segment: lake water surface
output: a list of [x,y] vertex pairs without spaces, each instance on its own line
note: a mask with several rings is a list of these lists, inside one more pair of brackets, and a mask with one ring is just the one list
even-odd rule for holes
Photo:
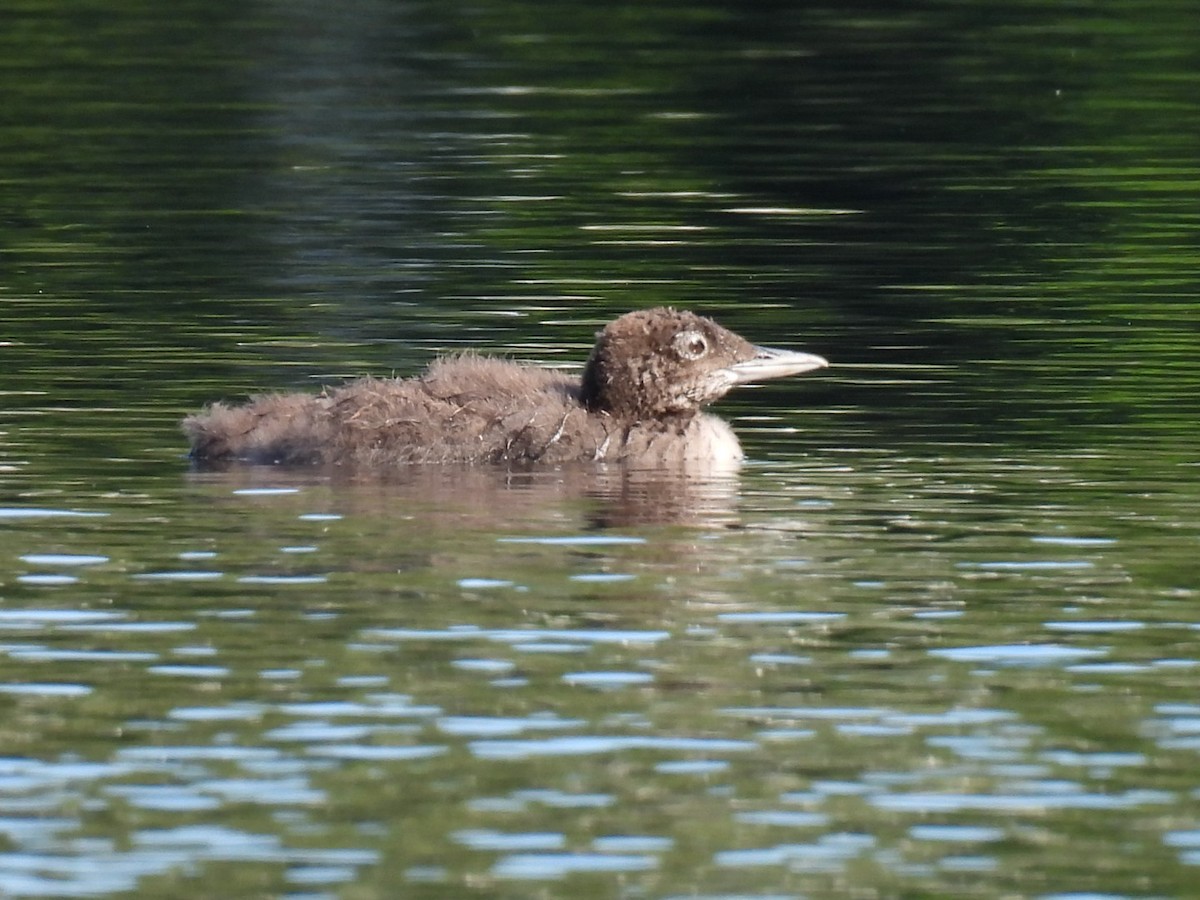
[[[1183,3],[668,4],[300,2],[16,3],[0,36],[7,98],[0,119],[0,896],[360,898],[1193,897],[1200,872],[1200,473],[1198,73],[1192,7]],[[704,311],[757,342],[821,352],[831,369],[733,395],[716,408],[739,432],[750,460],[740,474],[683,480],[610,468],[518,471],[421,467],[377,476],[263,468],[193,471],[177,421],[209,400],[322,386],[363,372],[413,374],[437,354],[467,347],[578,369],[598,327],[621,312],[661,303]]]

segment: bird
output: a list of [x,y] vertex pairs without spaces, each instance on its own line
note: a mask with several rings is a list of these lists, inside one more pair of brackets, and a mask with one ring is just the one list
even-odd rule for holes
[[757,346],[710,319],[685,310],[661,307],[625,313],[602,329],[580,376],[471,352],[437,359],[419,376],[404,378],[363,377],[318,393],[280,393],[257,396],[238,406],[217,402],[183,420],[182,427],[190,442],[190,456],[199,466],[233,462],[285,465],[320,465],[369,470],[417,464],[462,464],[553,465],[589,461],[648,467],[691,466],[737,466],[744,457],[738,439],[725,421],[702,410],[738,385],[804,373],[829,365],[816,354]]

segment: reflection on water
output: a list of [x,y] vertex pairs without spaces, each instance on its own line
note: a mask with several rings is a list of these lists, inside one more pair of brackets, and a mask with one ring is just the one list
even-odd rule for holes
[[[218,488],[223,497],[232,486],[234,495],[266,497],[302,493],[305,486],[319,486],[332,493],[338,511],[373,516],[390,509],[418,513],[445,527],[490,525],[494,527],[530,526],[560,512],[563,505],[574,504],[585,528],[617,527],[641,524],[682,524],[714,526],[735,521],[739,482],[737,472],[703,467],[663,470],[621,466],[583,464],[558,468],[513,470],[489,467],[418,465],[385,472],[326,473],[315,469],[233,465],[222,470],[202,469],[191,474],[192,483]],[[561,527],[561,519],[546,523]]]
[[[1197,383],[1194,9],[1174,2],[1063,9],[1040,3],[786,4],[325,3],[107,2],[102,16],[16,0],[0,30],[6,93],[0,188],[0,891],[5,896],[589,897],[1008,896],[1192,896],[1200,849],[1197,809]],[[698,308],[763,344],[818,347],[838,364],[809,383],[749,390],[722,404],[751,461],[740,473],[681,478],[609,468],[519,472],[420,467],[375,478],[264,468],[191,471],[177,421],[209,398],[420,370],[437,352],[469,345],[546,363],[581,363],[597,327],[622,311],[661,304]]]

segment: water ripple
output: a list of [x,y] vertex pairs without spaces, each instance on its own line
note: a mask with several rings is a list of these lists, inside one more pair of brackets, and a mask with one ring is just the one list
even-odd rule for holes
[[658,867],[658,859],[652,856],[633,854],[563,853],[559,854],[516,854],[502,858],[493,866],[492,873],[497,878],[531,880],[553,880],[563,878],[571,874],[584,873],[644,871]]
[[1105,655],[1107,650],[1095,648],[1082,648],[1056,644],[1010,644],[930,649],[929,655],[959,662],[984,663],[999,666],[1040,666],[1057,665]]
[[500,759],[528,758],[546,756],[573,756],[620,752],[631,750],[656,750],[668,752],[743,752],[755,749],[760,746],[757,742],[728,739],[683,738],[629,736],[582,735],[538,740],[488,741],[472,741],[469,746],[473,754],[481,758]]

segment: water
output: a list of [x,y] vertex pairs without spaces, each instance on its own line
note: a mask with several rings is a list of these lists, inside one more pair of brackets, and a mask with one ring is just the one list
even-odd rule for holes
[[[0,895],[21,896],[561,897],[1190,896],[1200,858],[1197,417],[1195,68],[1187,5],[805,4],[389,4],[107,3],[101,8],[12,3],[0,40],[6,83],[0,161]],[[363,372],[413,374],[436,353],[465,346],[578,367],[597,327],[619,312],[660,302],[700,309],[758,341],[823,353],[831,370],[736,394],[720,405],[751,457],[740,476],[678,482],[626,471],[413,469],[378,479],[265,469],[190,471],[177,420],[208,400],[264,390],[309,389]]]

